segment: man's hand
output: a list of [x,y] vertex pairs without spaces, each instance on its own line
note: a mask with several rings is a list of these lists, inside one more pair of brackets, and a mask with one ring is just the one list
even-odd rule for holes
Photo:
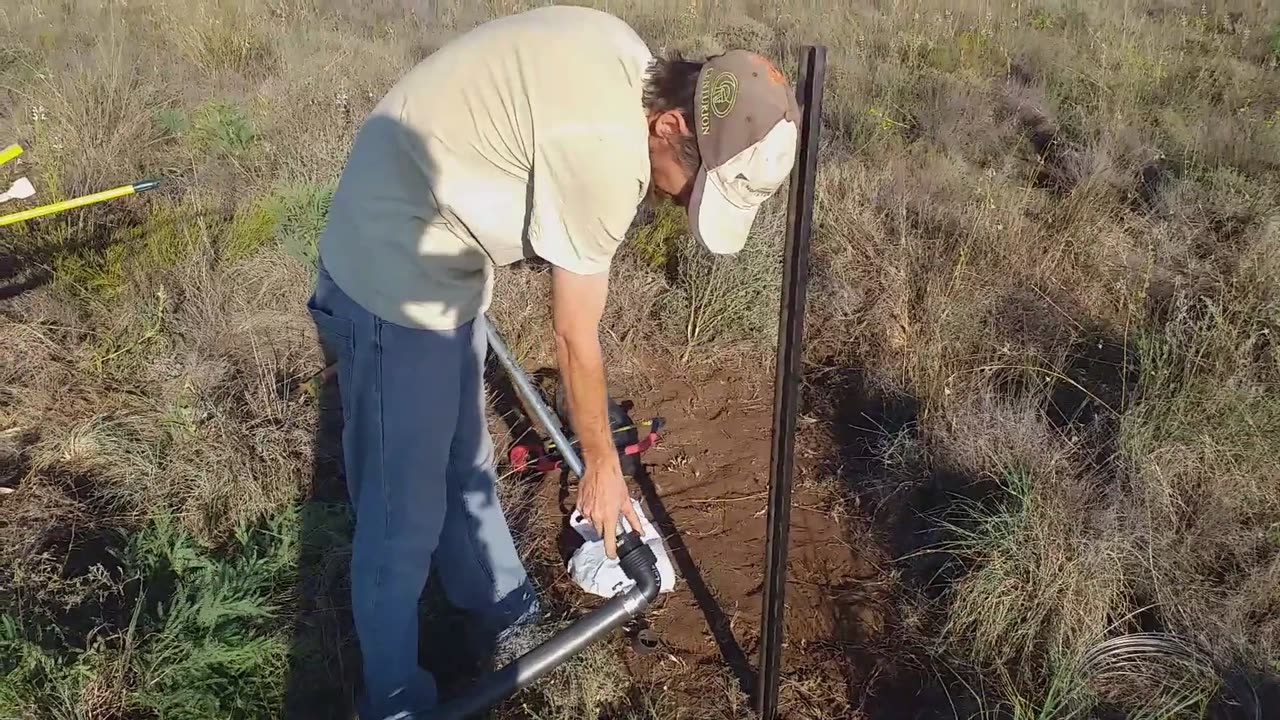
[[604,540],[606,553],[609,558],[617,558],[616,537],[619,514],[623,515],[637,533],[643,533],[642,527],[632,505],[616,454],[599,458],[596,462],[586,462],[585,477],[580,480],[578,491],[577,509],[590,521]]
[[599,322],[607,296],[608,274],[579,275],[555,266],[552,272],[552,306],[559,370],[568,398],[570,422],[580,441],[584,471],[579,485],[577,508],[595,527],[604,540],[607,557],[616,558],[617,517],[623,514],[636,532],[643,531],[630,501],[608,420],[608,399],[598,331]]

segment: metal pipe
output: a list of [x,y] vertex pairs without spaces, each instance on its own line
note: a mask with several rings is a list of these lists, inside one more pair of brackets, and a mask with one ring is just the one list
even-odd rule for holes
[[486,317],[485,324],[489,346],[505,369],[525,407],[535,418],[559,449],[566,465],[575,476],[581,478],[584,473],[584,464],[565,435],[558,420],[516,362],[492,321]]
[[[515,692],[530,685],[587,647],[642,613],[658,595],[661,581],[654,552],[641,538],[640,528],[619,533],[617,549],[619,565],[635,586],[622,595],[613,597],[548,640],[497,671],[484,676],[465,694],[425,713],[430,720],[463,720],[485,712]],[[523,402],[557,444],[572,472],[581,477],[583,465],[564,435],[559,423],[515,361],[492,322],[486,318],[485,324],[489,345],[506,370]]]
[[[523,404],[554,442],[570,472],[579,478],[583,477],[585,466],[573,445],[564,432],[558,418],[543,399],[514,358],[491,319],[485,317],[485,326],[489,346],[497,357],[509,376]],[[620,537],[627,531],[621,515],[617,522],[616,530]]]
[[784,274],[779,323],[779,340],[776,369],[773,441],[767,522],[766,566],[762,611],[762,623],[757,711],[761,720],[773,720],[776,713],[783,638],[787,558],[793,474],[794,442],[799,396],[809,253],[826,52],[823,46],[803,48],[798,99],[803,114],[797,153],[789,190],[788,221],[784,260]]
[[634,530],[620,537],[618,551],[620,564],[626,575],[636,583],[626,594],[612,598],[550,639],[496,672],[486,675],[466,694],[428,713],[429,720],[464,720],[488,710],[518,690],[527,687],[587,647],[643,612],[659,593],[660,581],[654,553]]

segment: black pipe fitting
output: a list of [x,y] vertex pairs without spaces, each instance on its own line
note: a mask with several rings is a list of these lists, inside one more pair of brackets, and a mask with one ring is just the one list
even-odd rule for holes
[[647,604],[655,599],[659,591],[661,580],[657,565],[657,559],[655,553],[642,539],[635,529],[618,536],[617,552],[620,566],[627,577],[636,583],[635,588],[639,590]]

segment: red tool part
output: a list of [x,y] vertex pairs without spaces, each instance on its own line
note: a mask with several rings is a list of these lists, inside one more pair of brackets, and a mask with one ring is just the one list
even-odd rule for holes
[[[509,452],[509,463],[513,470],[524,471],[532,466],[535,470],[542,473],[551,472],[561,468],[563,461],[559,454],[554,452],[547,452],[542,444],[538,443],[514,445]],[[638,442],[618,447],[619,455],[638,455],[654,446],[657,442],[659,437],[657,432],[650,432]]]

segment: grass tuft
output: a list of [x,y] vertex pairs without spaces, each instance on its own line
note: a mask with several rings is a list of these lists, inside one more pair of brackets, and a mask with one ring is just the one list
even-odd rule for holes
[[192,119],[189,134],[189,141],[194,152],[237,156],[245,154],[250,148],[255,139],[255,132],[246,112],[241,107],[229,102],[210,102],[197,109]]

